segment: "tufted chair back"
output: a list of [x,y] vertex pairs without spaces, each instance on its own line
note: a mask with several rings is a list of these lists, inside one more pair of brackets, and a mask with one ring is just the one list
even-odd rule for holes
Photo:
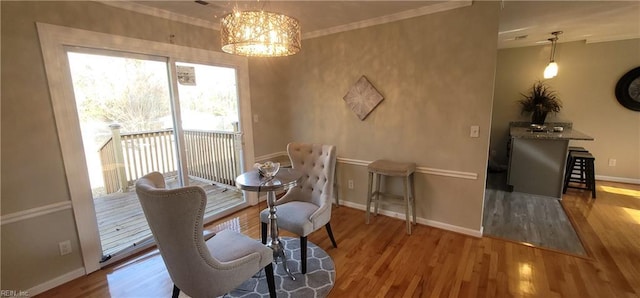
[[[153,172],[139,179],[136,183],[136,191],[146,218],[169,274],[176,287],[193,297],[217,297],[230,291],[272,261],[272,251],[258,242],[231,231],[222,231],[205,243],[203,235],[203,217],[207,199],[205,191],[200,186],[190,186],[174,189],[165,189],[165,181],[163,175],[157,172]],[[217,244],[217,242],[233,242],[233,245],[226,243]]]
[[[285,195],[275,202],[277,209],[277,223],[278,227],[300,236],[301,273],[306,274],[307,254],[307,236],[313,232],[324,226],[334,247],[338,247],[333,235],[330,223],[336,161],[336,146],[330,145],[295,143],[291,143],[286,147],[293,169],[300,171],[303,175],[297,186],[289,189]],[[266,244],[267,236],[267,226],[270,221],[269,210],[265,209],[260,213],[262,242]]]
[[293,169],[303,172],[303,176],[301,182],[294,188],[290,191],[299,192],[298,199],[303,199],[320,207],[326,204],[330,206],[334,188],[334,179],[336,160],[336,147],[332,145],[311,144],[299,143],[290,143],[287,147],[287,151],[292,164]]

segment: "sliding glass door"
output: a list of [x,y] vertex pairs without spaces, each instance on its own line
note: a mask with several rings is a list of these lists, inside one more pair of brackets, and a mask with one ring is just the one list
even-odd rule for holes
[[74,47],[68,49],[67,53],[86,164],[99,231],[103,257],[101,261],[107,263],[114,257],[118,259],[151,243],[153,239],[134,189],[135,180],[152,171],[163,173],[168,189],[189,185],[198,185],[204,188],[209,198],[205,214],[206,220],[213,220],[225,212],[243,206],[246,201],[241,192],[235,188],[234,180],[241,170],[241,151],[237,76],[234,68],[221,66],[173,61],[165,57]]
[[182,62],[176,62],[177,82],[177,89],[180,102],[179,108],[182,121],[178,127],[184,137],[184,154],[187,176],[182,179],[188,181],[190,185],[201,185],[210,197],[216,199],[210,200],[205,213],[205,217],[210,217],[221,211],[244,202],[243,198],[235,187],[235,179],[241,172],[241,134],[239,122],[238,87],[236,69],[228,67]]
[[[219,149],[210,149],[213,144],[221,143],[210,136],[199,136],[214,131],[233,132],[235,151],[242,170],[248,170],[254,159],[248,66],[246,58],[213,51],[148,40],[127,37],[41,23],[36,23],[38,32],[64,166],[85,272],[94,272],[106,263],[99,264],[105,258],[102,248],[97,216],[95,198],[98,194],[113,195],[130,191],[135,179],[147,171],[159,171],[168,175],[175,170],[174,180],[169,183],[171,187],[193,183],[202,183],[220,188],[219,192],[227,194],[236,189],[214,179],[229,177],[219,173],[218,165],[229,153],[221,154]],[[227,87],[235,81],[239,129],[207,127],[208,123],[224,118],[224,114],[214,109],[205,109],[215,114],[217,118],[203,117],[193,129],[200,135],[187,142],[187,131],[193,128],[186,123],[187,115],[182,116],[181,109],[202,113],[209,99],[204,92],[197,91],[187,94],[187,89],[179,91],[191,83],[184,81],[193,78],[197,88],[219,84],[200,71],[198,66],[230,69]],[[100,116],[96,111],[112,112],[121,106],[96,108],[97,99],[104,100],[109,96],[115,104],[115,95],[129,94],[127,114],[146,115],[136,129],[129,129],[129,123],[136,122],[129,116],[114,121],[106,121],[113,118]],[[84,90],[79,90],[83,80],[74,81],[80,74],[71,72],[71,53],[94,55],[77,66],[76,71],[91,68],[109,68],[118,64],[130,65],[124,70],[85,82]],[[249,192],[247,201],[242,197],[239,204],[212,203],[223,208],[216,211],[217,216],[222,216],[244,207],[248,203],[257,204],[257,197]],[[99,67],[90,63],[99,55],[118,58]],[[127,241],[129,251],[139,249],[145,237],[136,237],[137,240]],[[101,150],[100,145],[108,145],[108,138],[113,146],[110,154],[103,148],[104,157],[89,157]],[[151,72],[134,69],[135,64],[146,70],[142,65],[164,65]],[[143,92],[137,107],[133,104],[137,88],[152,88]],[[124,84],[129,81],[143,82],[146,75],[150,84],[145,87]],[[104,81],[111,81],[113,89],[93,90],[89,88],[106,85]],[[177,67],[196,65],[192,74]],[[111,263],[124,254],[115,252],[112,256]],[[188,106],[189,97],[193,97],[193,109]],[[157,87],[159,81],[165,82],[165,86]],[[111,229],[125,230],[117,225]],[[85,74],[84,79],[89,80],[91,76]],[[217,154],[216,159],[206,159]],[[166,113],[168,101],[170,113]],[[134,88],[126,93],[125,88]],[[186,97],[183,104],[180,96]],[[127,222],[122,218],[118,223]],[[158,114],[148,115],[152,111]],[[213,195],[217,191],[208,191]]]

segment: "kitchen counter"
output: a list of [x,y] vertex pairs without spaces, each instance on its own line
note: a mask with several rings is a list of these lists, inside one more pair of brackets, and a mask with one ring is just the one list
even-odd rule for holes
[[[532,131],[528,124],[518,123],[512,123],[510,130],[510,138],[508,180],[508,184],[512,186],[514,191],[561,199],[569,140],[594,140],[594,138],[572,128],[571,123],[549,123],[544,131]],[[553,132],[553,126],[563,126],[563,132]]]
[[542,131],[533,131],[528,127],[510,127],[510,136],[513,138],[525,138],[538,139],[561,140],[594,140],[594,138],[583,133],[577,130],[570,128],[566,128],[561,132],[554,132],[552,127],[546,130]]

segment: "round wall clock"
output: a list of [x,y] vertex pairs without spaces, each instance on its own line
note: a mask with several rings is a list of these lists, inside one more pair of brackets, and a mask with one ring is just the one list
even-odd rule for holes
[[616,97],[620,104],[629,109],[636,111],[640,111],[640,67],[636,67],[625,74],[620,79],[616,85],[615,92]]

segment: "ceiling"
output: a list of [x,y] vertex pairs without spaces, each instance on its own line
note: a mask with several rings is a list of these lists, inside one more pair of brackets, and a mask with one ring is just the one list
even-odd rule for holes
[[[118,2],[104,1],[103,3],[197,24],[203,26],[219,28],[219,18],[237,8],[241,10],[261,9],[283,13],[294,17],[301,21],[303,38],[309,38],[427,14],[471,5],[471,0],[429,1],[260,1],[223,1],[207,0],[208,5],[202,5],[190,0],[180,1],[132,1]],[[498,43],[498,48],[505,48],[529,46],[547,43],[552,31],[564,31],[559,37],[559,42],[579,41],[596,42],[640,38],[640,1],[532,1],[504,0],[499,2],[501,7]]]

